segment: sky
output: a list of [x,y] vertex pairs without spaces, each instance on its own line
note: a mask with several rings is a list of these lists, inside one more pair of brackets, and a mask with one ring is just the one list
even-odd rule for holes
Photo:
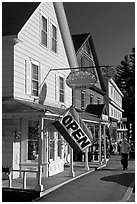
[[63,3],[69,26],[71,34],[86,33],[91,33],[94,43],[95,48],[100,65],[106,65],[115,66],[120,65],[121,61],[123,60],[125,55],[131,54],[133,46],[135,48],[135,3],[131,1],[129,2],[93,2],[89,1],[87,2],[65,2]]

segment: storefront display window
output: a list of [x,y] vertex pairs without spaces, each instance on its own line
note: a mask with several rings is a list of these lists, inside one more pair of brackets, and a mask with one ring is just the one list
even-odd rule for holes
[[39,121],[29,121],[28,128],[28,160],[37,160],[38,158],[38,154],[39,138],[38,133],[39,125]]

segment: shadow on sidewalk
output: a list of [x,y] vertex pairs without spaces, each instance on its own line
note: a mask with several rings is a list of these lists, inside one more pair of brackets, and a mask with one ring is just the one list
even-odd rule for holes
[[108,176],[102,177],[100,180],[104,181],[113,182],[117,183],[124,186],[129,187],[129,186],[135,178],[135,173],[123,173],[121,174]]

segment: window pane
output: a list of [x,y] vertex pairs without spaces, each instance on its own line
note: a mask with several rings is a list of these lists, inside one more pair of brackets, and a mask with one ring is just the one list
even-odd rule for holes
[[64,102],[64,94],[60,94],[60,102]]
[[39,122],[37,121],[29,121],[28,128],[28,160],[34,160],[38,159],[38,152],[39,136],[38,136]]
[[57,39],[57,33],[56,28],[53,24],[52,26],[52,30],[53,38],[56,39]]
[[64,102],[64,78],[60,77],[59,78],[60,83],[59,90],[59,95],[60,93],[59,100],[62,102]]
[[42,45],[43,43],[46,47],[47,45],[47,35],[43,30],[42,33]]
[[43,17],[42,18],[42,29],[47,32],[47,19]]
[[53,39],[52,40],[52,52],[53,50],[56,54],[57,50],[57,41]]
[[38,90],[38,82],[36,81],[32,81],[32,89],[34,89]]
[[84,108],[85,106],[85,92],[83,90],[81,93],[81,108]]
[[33,70],[32,68],[32,73],[39,75],[38,74],[38,66],[33,64],[32,63]]

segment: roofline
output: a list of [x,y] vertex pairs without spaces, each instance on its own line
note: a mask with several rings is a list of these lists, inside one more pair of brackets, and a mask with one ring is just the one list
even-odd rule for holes
[[[89,35],[88,36],[82,44],[76,53],[77,54],[83,45],[88,39],[91,47],[91,48],[93,56],[93,58],[95,62],[96,69],[100,80],[102,89],[103,89],[103,93],[101,94],[105,95],[106,94],[106,89],[102,75],[101,70],[100,72],[99,64],[97,56],[95,49],[94,44],[91,33],[85,33]],[[79,35],[81,34],[77,34],[75,35]],[[104,93],[105,91],[105,94]]]
[[75,51],[72,39],[69,28],[66,16],[64,9],[63,4],[62,2],[53,2],[56,14],[58,21],[58,25],[59,23],[60,30],[64,44],[64,45],[68,59],[70,66],[71,67],[78,67],[78,64]]
[[90,35],[88,38],[89,38],[89,42],[91,46],[92,50],[93,58],[95,62],[96,69],[101,83],[101,86],[104,92],[106,92],[106,89],[102,75],[102,74],[99,67],[100,66],[99,63],[95,49],[93,40],[91,34]]
[[[90,33],[85,33],[88,34],[88,36],[77,51],[76,53],[78,53],[81,48],[83,45],[89,38],[92,35]],[[80,35],[80,34],[76,34],[76,35]],[[75,35],[75,34],[74,35]]]

